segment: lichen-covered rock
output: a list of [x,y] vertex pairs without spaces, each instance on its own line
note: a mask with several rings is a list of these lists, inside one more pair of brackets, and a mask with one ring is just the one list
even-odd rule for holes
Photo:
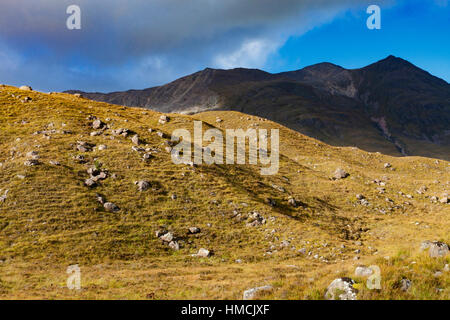
[[344,277],[345,278],[339,278],[334,280],[328,287],[325,296],[326,300],[357,300],[357,290],[353,286],[354,282],[352,279]]

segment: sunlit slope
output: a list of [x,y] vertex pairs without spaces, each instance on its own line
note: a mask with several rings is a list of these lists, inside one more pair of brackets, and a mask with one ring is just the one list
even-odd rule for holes
[[[161,113],[135,108],[128,108],[91,101],[68,94],[46,94],[4,86],[0,88],[0,197],[6,195],[0,203],[0,265],[1,293],[22,297],[71,296],[64,289],[65,267],[77,263],[86,271],[86,297],[122,297],[145,298],[148,291],[157,290],[163,281],[168,287],[157,298],[205,298],[238,298],[243,287],[268,279],[251,270],[258,268],[272,275],[277,264],[299,263],[302,273],[313,275],[334,266],[371,259],[407,248],[415,251],[423,240],[450,241],[449,205],[439,202],[449,187],[449,162],[424,158],[396,158],[349,148],[332,147],[267,120],[235,112],[209,112],[192,116],[172,115],[166,124],[159,123]],[[172,132],[178,128],[192,129],[194,120],[204,120],[204,128],[275,128],[280,130],[280,171],[274,176],[262,176],[257,165],[175,165],[166,149]],[[103,172],[108,176],[91,188],[85,185],[90,167]],[[172,232],[180,248],[176,251],[155,235],[160,229]],[[196,283],[195,269],[208,267],[214,270],[204,283]],[[109,286],[110,277],[117,277],[119,265],[128,283]],[[236,260],[242,261],[243,278],[233,278],[234,271],[227,266],[236,265]],[[99,196],[106,202],[114,203],[120,210],[109,213],[98,200]],[[210,258],[192,257],[202,247],[214,253]],[[339,167],[350,174],[346,179],[331,179]],[[149,181],[150,189],[138,191],[137,181]],[[22,289],[29,283],[21,276],[24,272],[31,275],[31,288]],[[154,272],[146,281],[136,270]],[[120,128],[129,129],[128,137],[113,133]],[[103,129],[93,129],[93,123],[97,119],[103,123]],[[190,289],[180,290],[180,281],[190,283]],[[362,205],[356,194],[362,194],[369,204]],[[198,227],[201,231],[195,234],[188,233],[189,227]],[[212,290],[219,282],[227,288],[220,291]],[[135,145],[131,139],[137,133],[141,144]],[[99,275],[95,271],[100,264],[107,269]],[[253,212],[260,214],[261,221],[254,223]],[[50,285],[55,278],[59,283],[55,292]],[[36,165],[24,165],[35,157]],[[80,147],[83,142],[87,142],[87,151]],[[109,279],[100,285],[96,281]],[[144,154],[152,155],[145,161]]]

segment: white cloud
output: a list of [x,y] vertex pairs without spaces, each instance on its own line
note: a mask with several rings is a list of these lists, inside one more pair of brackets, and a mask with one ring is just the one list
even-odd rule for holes
[[2,2],[0,13],[0,37],[8,48],[24,57],[22,63],[14,64],[14,55],[7,50],[3,55],[3,60],[9,60],[9,64],[18,68],[18,72],[3,72],[1,79],[21,79],[34,70],[31,86],[44,87],[48,91],[69,89],[96,90],[124,90],[130,88],[141,88],[159,85],[207,67],[233,68],[238,67],[264,68],[267,60],[290,36],[302,34],[308,30],[334,18],[338,13],[352,8],[364,6],[365,0],[160,0],[98,0],[76,0],[81,9],[82,29],[74,31],[66,28],[66,6],[73,4],[73,0],[8,0]]
[[276,52],[281,45],[282,44],[266,39],[255,39],[251,40],[247,40],[242,43],[241,47],[234,51],[226,54],[219,54],[213,59],[215,67],[225,69],[229,69],[238,67],[251,68],[261,68],[266,62],[269,55]]

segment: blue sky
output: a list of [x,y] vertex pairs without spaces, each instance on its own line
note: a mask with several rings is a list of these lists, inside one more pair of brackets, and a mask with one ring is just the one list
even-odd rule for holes
[[[371,1],[349,0],[154,0],[3,0],[0,15],[0,83],[15,85],[28,84],[41,91],[60,91],[70,89],[106,92],[134,88],[139,89],[163,84],[207,67],[222,68],[246,67],[278,72],[298,69],[309,65],[326,61],[348,68],[359,68],[392,54],[408,60],[450,83],[450,6],[448,0],[389,0]],[[81,7],[82,30],[67,30],[66,25],[66,7],[75,3]],[[367,14],[366,9],[371,3],[381,6],[382,23],[381,30],[369,30],[366,26]]]
[[289,38],[285,44],[274,54],[269,58],[265,67],[269,72],[277,72],[290,69],[298,69],[322,61],[328,61],[349,68],[359,68],[385,57],[391,54],[406,59],[433,74],[450,82],[450,6],[445,2],[411,0],[409,1],[397,1],[397,4],[388,6],[382,10],[382,30],[370,30],[364,26],[368,16],[364,11],[352,10],[341,13],[331,22],[316,28],[301,36]]

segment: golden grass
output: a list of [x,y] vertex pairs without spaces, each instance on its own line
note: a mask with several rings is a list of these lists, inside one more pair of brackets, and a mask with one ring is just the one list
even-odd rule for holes
[[[360,264],[379,264],[382,270],[383,288],[380,292],[365,290],[359,278],[360,299],[449,299],[449,271],[437,278],[433,274],[449,262],[449,258],[432,259],[417,251],[423,239],[450,242],[449,205],[431,202],[428,196],[449,192],[450,162],[419,157],[397,158],[350,148],[332,147],[269,121],[235,112],[209,112],[192,116],[170,115],[171,121],[164,125],[158,124],[160,113],[134,108],[128,108],[90,101],[65,94],[48,94],[21,91],[13,87],[2,87],[0,93],[0,195],[8,188],[8,196],[0,209],[0,299],[241,299],[244,289],[271,283],[275,289],[265,298],[276,299],[321,299],[328,284],[338,276],[353,276],[354,268]],[[158,129],[169,135],[176,128],[191,128],[194,118],[219,128],[246,128],[253,124],[258,128],[280,128],[281,169],[277,175],[264,177],[255,166],[203,165],[196,168],[173,164],[162,139],[147,129]],[[162,150],[147,164],[133,150],[130,138],[116,137],[112,140],[109,129],[101,136],[90,137],[89,114],[104,120],[108,117],[113,128],[127,128],[137,133],[148,146]],[[96,163],[116,175],[116,179],[109,178],[91,190],[82,184],[87,177],[86,168]],[[109,146],[107,150],[86,153],[87,164],[80,164],[72,158],[78,153],[73,146],[80,140]],[[163,225],[175,233],[183,245],[180,251],[174,252],[156,238],[155,231]],[[234,209],[243,214],[258,210],[268,221],[266,225],[254,228],[232,217]],[[66,288],[66,267],[78,263],[82,273],[82,290],[78,292]],[[118,213],[107,213],[96,200],[96,192],[122,208]],[[32,150],[39,151],[41,164],[34,167],[24,167],[25,155]],[[393,284],[403,275],[414,282],[408,293],[399,292]],[[151,181],[159,188],[140,193],[134,183],[137,179]],[[202,247],[214,250],[214,255],[206,260],[190,256]],[[347,179],[334,181],[329,178],[339,166],[351,174]],[[52,129],[67,130],[72,134],[55,133],[48,139],[33,132]],[[371,204],[368,208],[357,204],[355,196],[362,193]],[[304,205],[298,208],[288,207],[287,200],[291,194]],[[386,180],[385,193],[379,194],[374,179]],[[187,235],[187,227],[198,226],[203,230],[199,235]],[[268,196],[280,204],[273,208],[264,203]],[[423,184],[429,189],[421,196],[415,192]],[[19,96],[33,98],[31,102],[21,104]],[[284,193],[272,188],[273,183],[287,189]],[[280,248],[282,240],[290,240],[290,247]],[[299,248],[306,248],[312,255],[297,253]],[[383,168],[385,162],[390,162],[395,170]],[[273,244],[278,252],[265,254]],[[399,191],[413,195],[412,199],[399,195]],[[60,161],[60,166],[50,165],[51,160]],[[216,124],[217,116],[224,121]],[[398,252],[408,253],[398,258]],[[394,204],[385,201],[388,196]]]

